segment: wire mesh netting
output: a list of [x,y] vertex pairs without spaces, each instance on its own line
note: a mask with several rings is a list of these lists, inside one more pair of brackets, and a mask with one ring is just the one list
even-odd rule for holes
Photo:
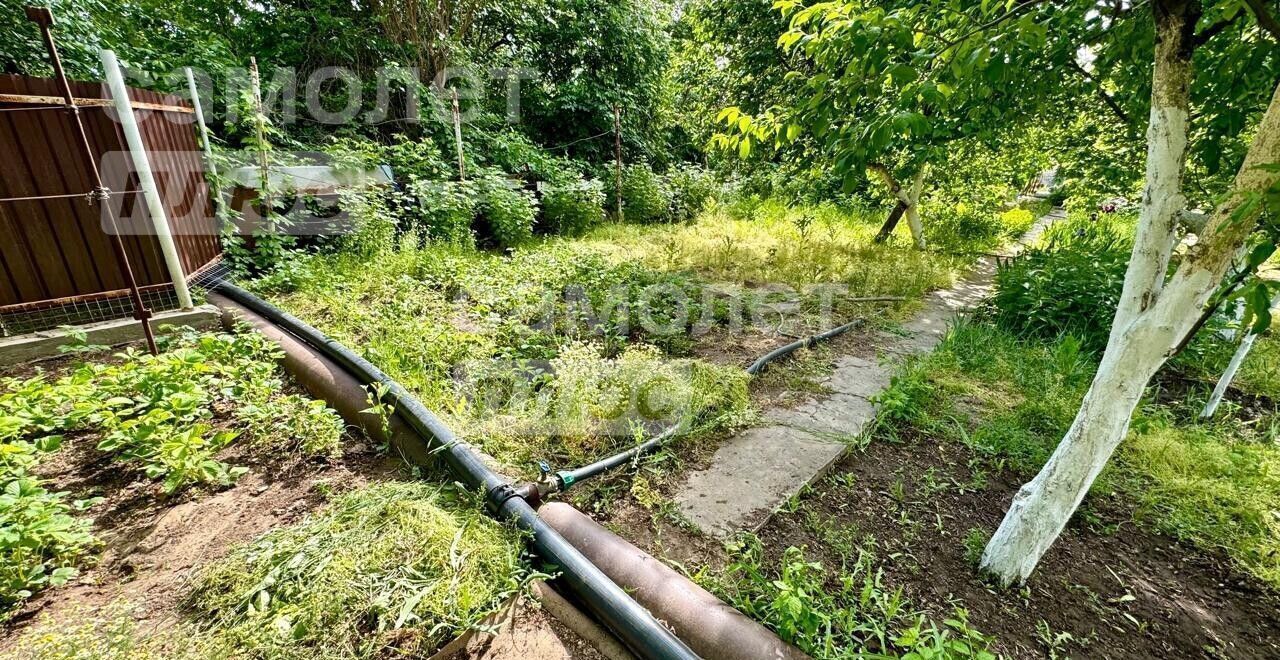
[[[125,293],[120,295],[71,299],[65,302],[37,308],[0,310],[0,337],[8,337],[53,329],[63,326],[71,326],[130,318],[134,318],[134,306],[129,295]],[[171,286],[149,287],[141,291],[144,305],[154,313],[179,309],[176,293]],[[203,270],[189,280],[189,287],[193,296],[201,296],[218,280],[228,275],[229,267],[220,261]]]

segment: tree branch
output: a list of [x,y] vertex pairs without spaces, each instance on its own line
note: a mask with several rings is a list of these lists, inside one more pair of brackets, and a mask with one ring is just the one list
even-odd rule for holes
[[1269,33],[1275,40],[1280,41],[1280,23],[1270,14],[1262,0],[1244,0],[1244,2],[1254,16],[1260,26]]
[[1109,109],[1125,124],[1131,124],[1131,119],[1119,104],[1102,86],[1095,78],[1074,59],[1074,54],[1069,58],[1069,65],[1087,81],[1094,86],[1098,96]]

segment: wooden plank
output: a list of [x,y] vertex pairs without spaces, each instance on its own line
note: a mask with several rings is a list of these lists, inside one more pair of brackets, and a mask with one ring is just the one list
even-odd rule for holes
[[[56,107],[65,107],[65,101],[62,97],[25,94],[0,94],[0,103]],[[146,110],[190,114],[194,113],[193,108],[184,106],[138,101],[132,101],[131,105],[136,110]],[[107,99],[72,97],[76,106],[86,108],[104,108],[113,107],[113,100]]]

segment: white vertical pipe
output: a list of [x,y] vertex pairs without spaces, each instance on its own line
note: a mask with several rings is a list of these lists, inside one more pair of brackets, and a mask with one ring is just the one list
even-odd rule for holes
[[184,70],[188,85],[195,118],[199,129],[206,165],[210,174],[210,179],[213,183],[213,193],[216,210],[221,212],[223,204],[221,192],[217,183],[218,179],[218,172],[214,161],[209,134],[203,115],[202,108],[194,75],[191,67],[185,67]]
[[101,50],[100,56],[113,102],[123,130],[131,159],[139,181],[157,239],[180,305],[185,309],[194,307],[165,211],[161,202],[142,138],[118,61],[114,53],[109,50]]
[[[1237,331],[1237,335],[1243,333],[1243,338],[1227,368],[1220,378],[1210,398],[1200,415],[1200,419],[1209,419],[1214,416],[1229,387],[1232,383],[1243,363],[1252,349],[1258,336],[1247,328],[1242,327]],[[1273,312],[1280,311],[1280,307],[1274,307]],[[1274,302],[1280,303],[1280,299]]]

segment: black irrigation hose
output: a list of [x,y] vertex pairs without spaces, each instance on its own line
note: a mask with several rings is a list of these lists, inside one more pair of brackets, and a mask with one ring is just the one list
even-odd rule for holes
[[452,471],[469,487],[483,489],[490,507],[498,517],[513,519],[522,528],[531,532],[533,550],[546,561],[558,567],[565,582],[598,618],[641,658],[659,660],[695,660],[698,656],[557,532],[539,518],[533,507],[516,488],[487,467],[477,453],[405,389],[371,363],[297,318],[269,304],[241,288],[225,281],[217,281],[212,289],[254,312],[298,338],[337,363],[367,385],[379,385],[386,389],[385,401],[395,406],[395,412],[417,433],[432,444]]
[[[549,492],[564,491],[579,482],[599,475],[633,460],[638,457],[654,452],[685,430],[689,423],[681,422],[671,426],[655,437],[639,445],[579,468],[555,472],[553,480],[542,485]],[[776,349],[761,357],[745,369],[747,373],[754,376],[762,372],[769,364],[794,352],[834,338],[862,325],[864,321],[860,318],[819,334],[809,336]]]

